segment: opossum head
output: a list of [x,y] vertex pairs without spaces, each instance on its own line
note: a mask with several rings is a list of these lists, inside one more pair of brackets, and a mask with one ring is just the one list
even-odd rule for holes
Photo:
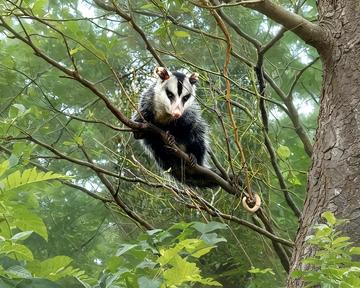
[[198,80],[198,73],[184,74],[180,72],[171,72],[163,67],[157,67],[155,70],[155,74],[157,78],[157,81],[154,88],[154,100],[155,116],[158,121],[164,122],[174,120],[181,118],[185,111],[193,104],[195,95],[195,87]]

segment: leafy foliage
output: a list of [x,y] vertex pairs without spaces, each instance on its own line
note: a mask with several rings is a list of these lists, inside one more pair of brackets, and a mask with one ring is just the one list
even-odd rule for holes
[[[65,179],[69,178],[69,177],[54,173],[50,171],[45,173],[46,172],[38,172],[36,168],[27,169],[20,174],[20,171],[16,171],[8,176],[0,182],[0,188],[3,192],[7,193],[11,190],[16,189],[22,186],[39,182],[55,179]],[[4,161],[7,162],[9,161]]]
[[18,170],[7,175],[9,168],[9,160],[1,162],[0,180],[1,188],[0,193],[2,201],[0,207],[1,216],[0,229],[0,275],[6,283],[14,285],[25,279],[30,280],[38,278],[36,283],[40,284],[39,280],[44,279],[52,281],[56,281],[64,277],[73,277],[85,284],[84,287],[90,287],[86,282],[89,278],[83,271],[74,268],[70,266],[72,259],[66,256],[59,256],[47,259],[43,261],[35,260],[32,252],[24,242],[34,233],[36,233],[48,241],[48,235],[46,227],[42,219],[35,213],[18,202],[16,196],[16,191],[28,186],[33,186],[39,183],[51,180],[66,179],[70,177],[50,172],[38,172],[35,168],[27,169],[22,172]]
[[[222,286],[220,283],[210,278],[205,278],[200,275],[201,271],[196,263],[202,257],[207,254],[216,247],[215,244],[226,241],[224,238],[216,236],[215,230],[227,228],[224,224],[213,222],[206,224],[195,222],[193,223],[178,223],[165,230],[150,230],[147,234],[140,236],[138,240],[133,244],[124,243],[118,250],[115,256],[110,259],[106,271],[101,280],[100,286],[106,283],[106,287],[111,287],[115,283],[121,287],[177,287],[193,287],[196,283],[211,286]],[[198,238],[190,238],[194,234],[198,234]]]
[[350,237],[343,236],[337,229],[339,226],[344,224],[347,220],[336,219],[333,213],[329,212],[325,212],[321,215],[325,219],[325,223],[314,226],[315,231],[314,235],[307,237],[307,241],[316,249],[314,255],[303,260],[302,263],[305,264],[305,269],[301,271],[294,271],[291,277],[303,279],[307,283],[306,287],[314,287],[318,285],[322,287],[334,288],[339,287],[343,288],[360,287],[360,263],[351,259],[355,255],[360,255],[360,247],[351,247]]
[[[163,231],[159,229],[151,231],[144,235],[134,244],[122,244],[114,256],[110,259],[106,269],[102,274],[98,282],[88,276],[82,271],[71,266],[72,259],[67,256],[56,256],[42,261],[35,259],[31,250],[23,243],[35,232],[46,240],[48,239],[46,226],[40,217],[33,212],[20,205],[10,194],[28,186],[33,186],[41,182],[69,178],[60,174],[55,174],[51,172],[43,173],[38,173],[34,167],[21,172],[17,170],[8,175],[9,161],[7,160],[0,164],[2,177],[0,181],[2,185],[1,193],[4,197],[1,204],[2,220],[0,239],[0,262],[4,263],[0,268],[0,275],[6,283],[15,283],[37,279],[38,285],[41,278],[55,283],[65,277],[73,277],[86,288],[95,287],[135,287],[182,287],[184,283],[192,284],[197,283],[213,286],[222,286],[220,283],[210,278],[201,277],[201,271],[194,261],[209,253],[218,243],[226,240],[216,235],[215,230],[225,229],[226,225],[214,221],[207,224],[199,223],[181,223],[174,225],[167,230]],[[6,264],[6,258],[12,259],[10,266]],[[198,233],[198,238],[188,238],[193,234]],[[13,233],[20,230],[21,232]]]

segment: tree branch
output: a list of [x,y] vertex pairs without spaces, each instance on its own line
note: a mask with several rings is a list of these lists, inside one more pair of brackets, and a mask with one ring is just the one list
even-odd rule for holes
[[[153,230],[154,228],[153,226],[142,218],[125,203],[121,198],[112,184],[107,178],[105,175],[98,171],[95,171],[97,175],[101,181],[109,191],[113,197],[115,203],[127,214],[129,218],[135,221],[135,223],[139,223],[142,226],[148,230]],[[93,165],[93,161],[92,160],[82,145],[80,148],[85,156],[89,164]]]
[[[311,141],[305,130],[305,129],[300,120],[299,114],[292,101],[293,100],[288,98],[286,93],[280,88],[270,76],[270,75],[263,70],[264,78],[270,85],[273,89],[283,101],[287,109],[284,109],[281,104],[275,103],[273,101],[269,100],[268,101],[272,102],[278,106],[288,115],[295,129],[295,131],[298,135],[304,146],[304,150],[305,150],[309,157],[311,157],[313,149]],[[256,65],[240,55],[232,51],[232,56],[242,61],[251,68],[254,69],[256,68]],[[260,50],[258,53],[259,56],[263,55]],[[268,99],[262,96],[260,95],[261,98]]]
[[308,64],[301,69],[297,74],[289,90],[287,98],[292,98],[293,92],[294,89],[299,80],[304,72],[319,60],[319,57],[316,57]]
[[[237,34],[245,39],[254,45],[257,50],[259,50],[261,46],[261,42],[254,38],[249,35],[240,29],[240,27],[228,16],[220,9],[217,12],[220,16]],[[218,5],[221,3],[217,0],[212,0],[211,2],[216,5]]]
[[[264,236],[275,242],[282,244],[289,247],[293,247],[294,243],[285,239],[281,238],[277,236],[273,233],[266,230],[252,223],[232,215],[221,212],[212,206],[208,206],[210,207],[198,207],[203,210],[204,210],[212,216],[217,217],[234,222],[247,227],[254,231],[255,231]],[[206,209],[208,208],[213,208],[215,209]],[[196,207],[189,207],[192,208],[198,208]]]
[[[259,106],[262,120],[263,124],[264,143],[268,151],[273,168],[278,179],[279,185],[284,194],[287,203],[297,217],[299,218],[301,214],[300,209],[296,205],[291,196],[288,189],[284,178],[282,174],[279,166],[277,162],[277,158],[272,144],[268,135],[268,118],[264,100],[261,97],[259,101]],[[255,68],[258,83],[259,87],[259,95],[264,97],[265,93],[265,82],[263,70],[263,55],[259,54],[258,57],[258,62]]]
[[292,31],[307,43],[307,44],[312,46],[318,50],[322,50],[329,43],[325,39],[325,33],[319,25],[314,24],[302,17],[294,13],[287,10],[281,6],[269,0],[264,0],[260,2],[247,3],[243,3],[242,6],[255,10],[265,15],[271,19],[279,24],[283,25],[286,29]]
[[[105,203],[110,203],[114,201],[108,198],[104,197],[103,197],[97,193],[92,192],[85,188],[81,186],[75,184],[69,181],[59,179],[58,181],[65,185],[81,191],[85,193],[91,197],[95,199],[99,200]],[[45,172],[49,172],[50,170],[32,161],[28,162],[33,166]],[[0,145],[0,149],[10,156],[11,155],[11,151],[5,147]]]

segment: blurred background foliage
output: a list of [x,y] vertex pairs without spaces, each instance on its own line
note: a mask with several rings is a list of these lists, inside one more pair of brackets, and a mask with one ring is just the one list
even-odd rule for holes
[[[120,131],[125,127],[111,114],[102,101],[88,89],[36,56],[29,46],[14,38],[6,28],[0,26],[0,140],[1,162],[9,159],[10,165],[6,175],[16,170],[24,170],[35,166],[71,177],[67,182],[74,186],[58,182],[21,187],[17,189],[17,204],[26,206],[42,218],[48,230],[48,241],[33,232],[25,241],[37,259],[43,260],[59,255],[71,256],[73,264],[96,278],[122,243],[134,241],[143,231],[113,202],[96,199],[79,188],[110,200],[111,196],[93,169],[66,160],[43,146],[23,138],[28,135],[71,158],[86,161],[84,149],[95,164],[121,176],[140,178],[152,183],[169,183],[180,190],[185,188],[163,175],[128,131]],[[134,111],[140,94],[151,82],[153,70],[158,64],[133,24],[113,12],[104,10],[92,1],[27,0],[23,1],[0,1],[0,13],[5,22],[24,37],[31,37],[33,43],[44,53],[65,67],[73,69],[73,62],[82,76],[92,82],[129,118]],[[212,150],[221,164],[229,171],[230,167],[223,127],[228,131],[232,163],[235,171],[241,175],[243,168],[235,143],[233,131],[226,106],[223,70],[226,47],[224,37],[210,10],[179,0],[154,1],[114,1],[137,25],[163,63],[172,70],[183,69],[200,74],[197,96],[204,116],[209,125],[209,136]],[[295,128],[284,99],[279,91],[291,96],[288,100],[294,106],[306,135],[311,141],[315,133],[321,75],[321,64],[314,49],[307,46],[292,33],[282,31],[281,27],[258,13],[236,6],[221,9],[243,33],[263,45],[279,38],[264,54],[264,71],[275,85],[266,85],[266,103],[269,119],[269,136],[277,157],[277,161],[293,201],[301,209],[306,189],[306,178],[310,159]],[[166,229],[176,222],[206,221],[217,220],[229,225],[228,229],[217,232],[227,240],[198,261],[201,271],[227,287],[282,287],[286,275],[268,239],[253,231],[234,222],[213,218],[204,212],[186,207],[193,202],[186,194],[176,195],[171,189],[154,187],[113,177],[112,181],[123,201],[134,211],[156,228]],[[259,54],[254,45],[227,24],[231,35],[233,54],[228,68],[231,85],[231,98],[235,103],[232,107],[252,184],[261,196],[265,208],[277,234],[283,238],[293,240],[299,221],[287,204],[265,146],[259,107],[259,95],[256,90],[257,82],[253,67]],[[223,213],[258,223],[256,217],[245,212],[238,199],[220,189],[195,191]],[[280,4],[310,20],[316,17],[315,0],[301,1],[280,0]],[[250,267],[271,268],[274,273],[249,273]],[[77,281],[62,279],[61,287],[81,287]],[[8,260],[1,258],[3,266]]]

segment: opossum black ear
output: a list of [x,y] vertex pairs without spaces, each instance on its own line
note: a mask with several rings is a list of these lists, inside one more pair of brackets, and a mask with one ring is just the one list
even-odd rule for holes
[[169,79],[170,77],[169,72],[165,69],[167,68],[161,67],[156,67],[154,73],[155,71],[155,73],[158,77],[164,81],[165,80]]
[[198,81],[199,74],[198,73],[194,73],[190,75],[189,78],[189,82],[193,85],[197,83]]

